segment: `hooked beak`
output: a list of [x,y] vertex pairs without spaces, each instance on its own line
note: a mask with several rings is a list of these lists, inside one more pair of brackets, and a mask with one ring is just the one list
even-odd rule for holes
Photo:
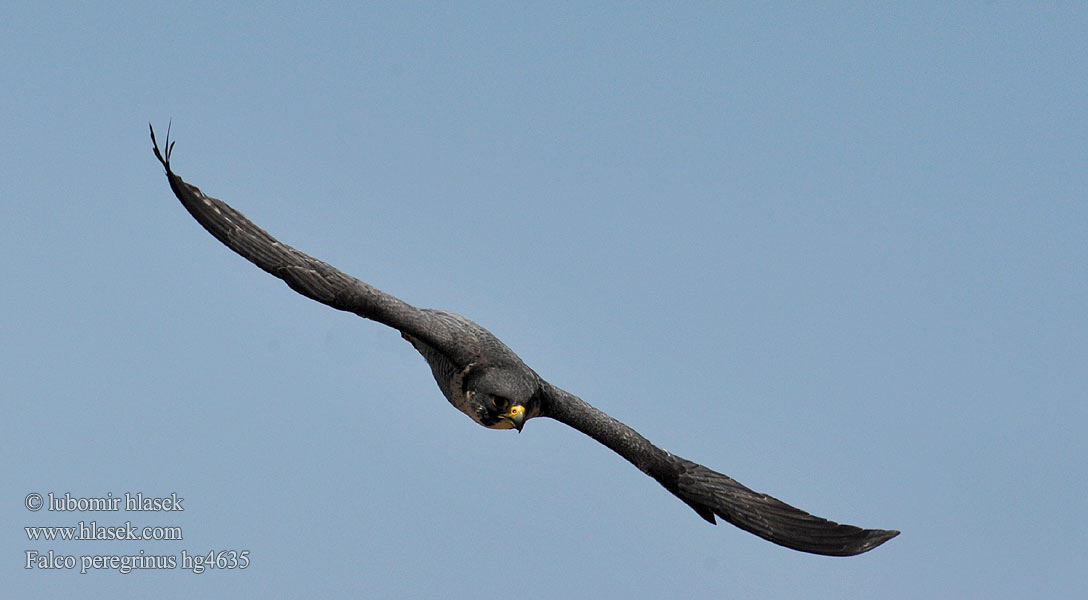
[[516,430],[520,433],[525,422],[526,412],[524,406],[520,404],[516,404],[510,407],[509,411],[499,416],[509,421]]

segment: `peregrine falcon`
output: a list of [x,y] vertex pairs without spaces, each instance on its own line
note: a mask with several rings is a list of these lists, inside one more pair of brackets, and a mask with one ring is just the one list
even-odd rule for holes
[[172,171],[170,160],[174,144],[167,137],[161,153],[152,128],[153,152],[164,168],[173,193],[199,224],[226,246],[303,295],[327,305],[395,328],[424,358],[447,401],[478,424],[493,429],[514,429],[520,432],[529,419],[545,416],[565,424],[599,441],[650,476],[713,525],[717,516],[740,528],[779,545],[799,551],[832,556],[851,556],[871,550],[900,533],[894,530],[867,529],[836,523],[810,514],[763,493],[755,492],[729,477],[655,446],[639,433],[577,397],[545,381],[487,329],[458,314],[411,305],[275,239],[226,203],[207,195]]

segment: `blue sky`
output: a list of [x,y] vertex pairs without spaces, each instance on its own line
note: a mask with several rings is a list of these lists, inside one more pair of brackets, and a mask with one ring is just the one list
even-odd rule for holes
[[[334,8],[284,4],[89,5],[26,3],[7,7],[0,21],[0,189],[5,319],[0,326],[5,418],[0,421],[4,470],[0,578],[11,597],[316,597],[1071,598],[1085,594],[1088,317],[1088,62],[1088,11],[1075,3],[1026,8],[998,3],[912,4],[902,8],[569,3],[553,7],[411,4]],[[727,525],[712,526],[612,452],[556,422],[535,419],[521,435],[476,427],[442,398],[421,358],[391,330],[306,300],[222,247],[179,207],[150,151],[147,122],[164,130],[172,118],[176,171],[286,241],[414,304],[458,311],[494,331],[544,377],[622,420],[664,447],[824,517],[869,527],[900,528],[902,536],[859,558],[833,559],[787,551]],[[27,549],[76,556],[249,550],[247,570],[206,571],[25,570]],[[93,497],[127,492],[185,497],[184,513],[30,513],[23,502],[31,492]],[[30,542],[24,527],[81,522],[182,527],[183,541]]]

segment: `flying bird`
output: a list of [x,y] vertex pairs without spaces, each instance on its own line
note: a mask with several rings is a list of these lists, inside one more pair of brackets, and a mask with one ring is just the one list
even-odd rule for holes
[[753,491],[731,478],[655,446],[636,431],[579,398],[545,381],[487,329],[456,313],[413,306],[275,239],[225,202],[207,195],[172,171],[170,161],[174,143],[167,136],[161,153],[152,127],[151,136],[155,155],[164,168],[172,191],[197,222],[222,243],[263,270],[280,279],[298,293],[339,310],[343,310],[397,329],[426,361],[441,392],[452,405],[485,428],[519,430],[532,418],[547,417],[568,425],[602,443],[651,477],[713,525],[718,518],[781,546],[809,553],[836,556],[856,555],[875,548],[900,533],[894,530],[865,529],[816,517],[764,493]]

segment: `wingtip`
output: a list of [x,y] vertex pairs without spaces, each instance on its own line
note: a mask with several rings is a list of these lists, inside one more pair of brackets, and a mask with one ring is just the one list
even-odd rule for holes
[[150,136],[153,143],[153,151],[155,156],[163,166],[169,176],[172,172],[169,163],[174,143],[170,141],[170,132],[172,120],[168,125],[166,137],[162,151],[160,151],[152,124],[149,121],[149,126]]
[[865,531],[866,535],[861,542],[852,555],[861,554],[869,551],[883,544],[889,540],[899,535],[901,531],[895,530],[887,530],[874,529]]

